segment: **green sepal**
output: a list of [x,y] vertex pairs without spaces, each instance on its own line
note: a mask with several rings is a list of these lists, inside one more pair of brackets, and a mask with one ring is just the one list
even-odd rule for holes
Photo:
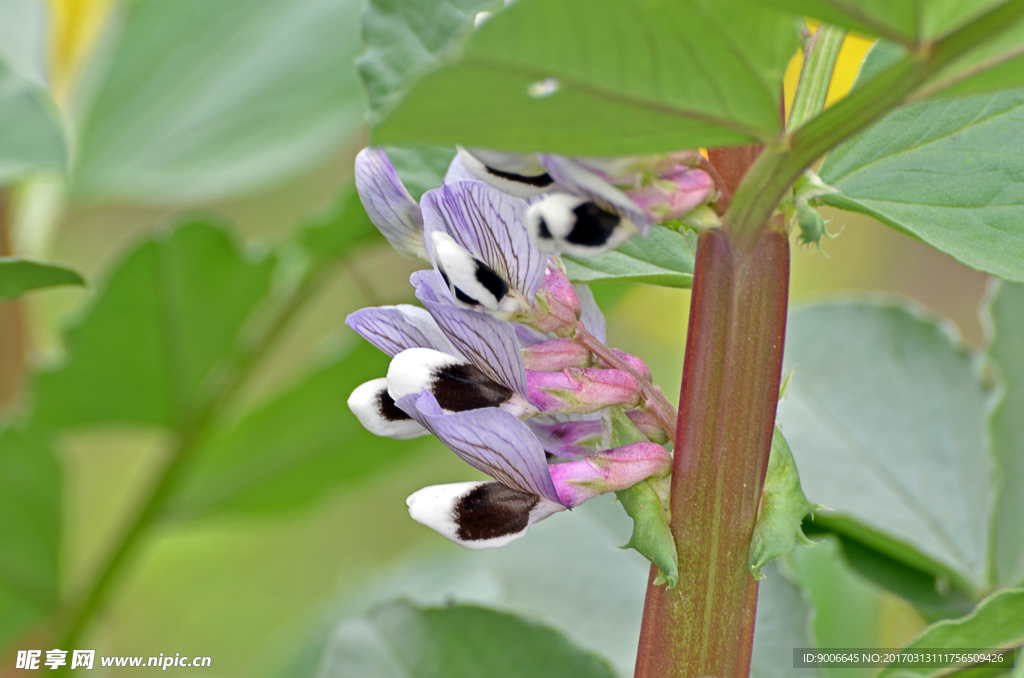
[[807,170],[794,185],[792,199],[788,206],[787,212],[791,226],[796,226],[800,232],[798,240],[801,245],[812,245],[820,247],[820,241],[822,237],[833,238],[837,235],[830,234],[827,229],[827,223],[816,209],[812,205],[817,199],[823,196],[838,193],[838,190],[824,183],[814,172]]
[[759,569],[770,561],[790,553],[795,547],[797,542],[807,545],[816,544],[804,535],[801,525],[803,517],[822,507],[809,503],[801,487],[795,462],[789,447],[780,430],[776,426],[773,436],[769,462],[756,524],[753,531],[749,552],[751,575],[756,579],[764,578]]
[[[649,478],[625,490],[617,491],[616,496],[629,516],[633,519],[633,529],[629,541],[620,548],[633,548],[661,570],[655,580],[656,585],[667,583],[673,589],[678,581],[678,557],[674,540],[669,526],[670,514],[668,497],[670,475],[660,478]],[[616,409],[611,413],[610,444],[612,448],[648,440],[620,409]]]

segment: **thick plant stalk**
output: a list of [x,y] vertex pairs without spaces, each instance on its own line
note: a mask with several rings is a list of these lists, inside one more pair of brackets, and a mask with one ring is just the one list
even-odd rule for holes
[[739,249],[722,230],[702,233],[698,246],[677,431],[671,496],[672,530],[679,556],[680,581],[674,590],[654,583],[655,567],[650,573],[635,676],[642,678],[717,676],[721,678],[748,676],[757,599],[757,585],[749,571],[748,550],[768,460],[780,383],[789,280],[789,243],[786,234],[771,228],[763,231],[754,249]]

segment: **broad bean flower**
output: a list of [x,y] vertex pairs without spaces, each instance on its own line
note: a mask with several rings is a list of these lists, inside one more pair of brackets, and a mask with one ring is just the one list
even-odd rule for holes
[[[588,288],[570,283],[559,259],[551,254],[553,241],[564,251],[598,251],[650,226],[652,213],[611,184],[601,173],[573,160],[551,156],[503,161],[497,170],[490,155],[461,151],[453,162],[444,184],[415,202],[382,150],[368,147],[356,161],[356,188],[371,219],[397,251],[430,264],[409,278],[421,307],[406,304],[362,309],[350,315],[346,324],[392,358],[386,375],[357,387],[348,400],[350,409],[371,433],[401,439],[433,434],[462,459],[494,480],[431,486],[413,493],[407,500],[411,516],[456,543],[474,549],[501,546],[525,534],[533,523],[606,492],[623,490],[643,480],[668,475],[672,463],[660,396],[642,359],[604,346],[604,320]],[[638,441],[616,447],[610,444],[612,419],[619,416],[638,431]],[[553,210],[560,195],[572,197],[577,222],[565,227]],[[583,216],[589,208],[616,215],[617,223],[592,223]],[[601,243],[589,249],[579,243],[586,240]],[[594,229],[584,238],[580,229]],[[479,181],[482,172],[492,180]]]

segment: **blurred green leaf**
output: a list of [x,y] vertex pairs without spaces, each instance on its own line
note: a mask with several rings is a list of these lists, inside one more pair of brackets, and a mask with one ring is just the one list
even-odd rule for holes
[[12,70],[33,85],[43,88],[47,86],[47,48],[48,26],[47,8],[44,0],[4,0],[0,5],[0,61],[5,61]]
[[368,49],[357,61],[357,68],[368,94],[371,122],[376,124],[386,111],[394,107],[413,83],[453,58],[472,29],[477,14],[482,11],[494,11],[503,7],[502,0],[370,0],[363,21],[363,39]]
[[459,62],[425,76],[374,130],[374,143],[450,143],[522,151],[544,150],[572,155],[622,155],[775,139],[782,127],[779,104],[784,70],[798,44],[796,17],[737,0],[643,0],[624,4],[615,0],[520,0],[482,24],[470,38]]
[[67,355],[64,363],[39,375],[36,385],[36,420],[48,426],[71,426],[118,422],[180,428],[204,403],[204,384],[235,349],[240,331],[269,290],[275,262],[272,256],[250,261],[222,228],[205,221],[191,221],[144,240],[115,267],[95,302],[66,337]]
[[11,429],[0,431],[0,655],[30,625],[52,610],[56,603],[58,591],[58,554],[61,526],[61,481],[58,465],[46,441],[39,434]]
[[347,253],[352,247],[379,235],[377,229],[369,219],[354,186],[354,182],[348,182],[328,208],[308,221],[298,237],[299,244],[314,258],[322,261],[336,259]]
[[188,480],[168,510],[182,518],[198,518],[214,513],[270,513],[313,503],[340,485],[354,483],[370,474],[408,459],[425,444],[437,444],[434,438],[417,441],[402,441],[372,436],[344,406],[352,390],[359,384],[387,373],[388,357],[366,342],[359,341],[351,349],[251,411],[238,424],[216,431],[196,453],[197,461]]
[[444,608],[419,608],[400,600],[377,608],[366,617],[343,624],[334,637],[327,669],[319,674],[331,678],[472,678],[481,677],[580,678],[599,677],[613,678],[614,673],[603,660],[578,648],[556,631],[518,617],[480,607],[457,605]]
[[779,425],[791,446],[806,493],[833,510],[816,512],[815,521],[919,569],[949,576],[953,583],[969,592],[987,589],[990,541],[989,518],[995,491],[985,424],[989,395],[976,378],[971,355],[951,343],[950,330],[911,306],[858,299],[806,307],[792,313],[786,339],[786,368],[798,366],[779,410]]
[[588,283],[609,281],[641,283],[680,288],[691,288],[697,239],[697,234],[689,230],[681,232],[662,226],[654,226],[646,238],[636,237],[629,240],[615,250],[595,257],[583,259],[568,257],[563,258],[571,281]]
[[54,264],[29,260],[20,258],[0,257],[0,299],[8,299],[20,296],[25,293],[37,289],[62,285],[75,285],[84,286],[85,282],[81,275],[75,271],[65,267]]
[[798,542],[810,545],[810,541],[805,537],[801,525],[804,517],[815,510],[815,506],[808,501],[801,487],[796,465],[789,447],[783,434],[775,427],[773,435],[769,462],[756,523],[751,538],[749,554],[751,573],[755,579],[761,579],[760,568],[767,563],[791,552]]
[[996,6],[1002,4],[1003,0],[979,0],[968,3],[957,0],[924,0],[913,2],[885,0],[859,0],[855,4],[839,0],[769,0],[772,4],[831,23],[844,26],[862,32],[900,41],[912,46],[923,40],[935,38],[956,29]]
[[997,464],[1000,491],[994,515],[994,556],[995,582],[1000,585],[1015,585],[1024,582],[1024,494],[1020,490],[1024,484],[1024,362],[1024,285],[1003,283],[989,300],[986,310],[989,318],[990,339],[986,352],[1002,383],[1003,392],[990,420],[990,433]]
[[1024,184],[1020,169],[1024,160],[1024,89],[923,103],[896,110],[828,155],[819,170],[822,180],[842,191],[821,200],[835,207],[868,214],[897,229],[918,238],[974,268],[1009,279],[1024,281],[1024,224],[1018,216],[1024,207]]
[[21,177],[28,172],[39,169],[50,169],[63,170],[67,164],[68,154],[60,121],[55,106],[45,93],[13,71],[4,60],[0,57],[0,186]]
[[78,143],[71,192],[79,200],[125,199],[152,202],[189,201],[252,191],[298,173],[352,143],[360,132],[365,102],[352,61],[362,48],[358,30],[363,0],[129,0],[118,5],[115,18],[87,72],[76,120]]
[[[793,648],[816,646],[811,631],[812,610],[804,591],[790,580],[791,574],[777,563],[768,563],[763,569],[764,579],[759,585],[757,613],[750,678],[792,678],[794,673],[792,668]],[[818,672],[802,668],[799,675],[808,678],[817,678]]]
[[[904,649],[910,651],[920,648],[947,648],[952,650],[970,648],[984,649],[1011,648],[1024,644],[1024,589],[1005,589],[996,592],[981,602],[973,612],[958,620],[944,620],[931,625]],[[945,668],[901,668],[891,667],[884,669],[878,674],[878,678],[886,678],[898,676],[931,676],[948,675],[948,667],[957,665],[951,661]]]

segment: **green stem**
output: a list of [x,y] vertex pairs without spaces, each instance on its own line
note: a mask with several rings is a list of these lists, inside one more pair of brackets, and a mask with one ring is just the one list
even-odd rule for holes
[[767,148],[752,166],[734,194],[724,219],[729,235],[739,247],[749,249],[754,247],[777,206],[793,182],[818,158],[836,145],[864,128],[905,101],[935,73],[968,51],[1008,29],[1024,14],[1024,0],[1009,1],[935,43],[923,45],[853,91],[846,97],[790,133],[776,146]]
[[805,49],[805,56],[788,121],[788,128],[793,129],[798,128],[823,110],[835,64],[846,33],[845,29],[822,23],[819,28],[810,39]]
[[244,384],[260,360],[271,348],[292,319],[316,290],[326,275],[328,265],[324,262],[309,272],[295,288],[269,316],[249,344],[238,351],[226,379],[220,383],[206,403],[178,433],[169,460],[130,524],[124,531],[97,574],[77,604],[66,617],[58,648],[74,648],[93,620],[104,610],[115,585],[145,536],[163,514],[191,460],[205,438],[210,424]]

